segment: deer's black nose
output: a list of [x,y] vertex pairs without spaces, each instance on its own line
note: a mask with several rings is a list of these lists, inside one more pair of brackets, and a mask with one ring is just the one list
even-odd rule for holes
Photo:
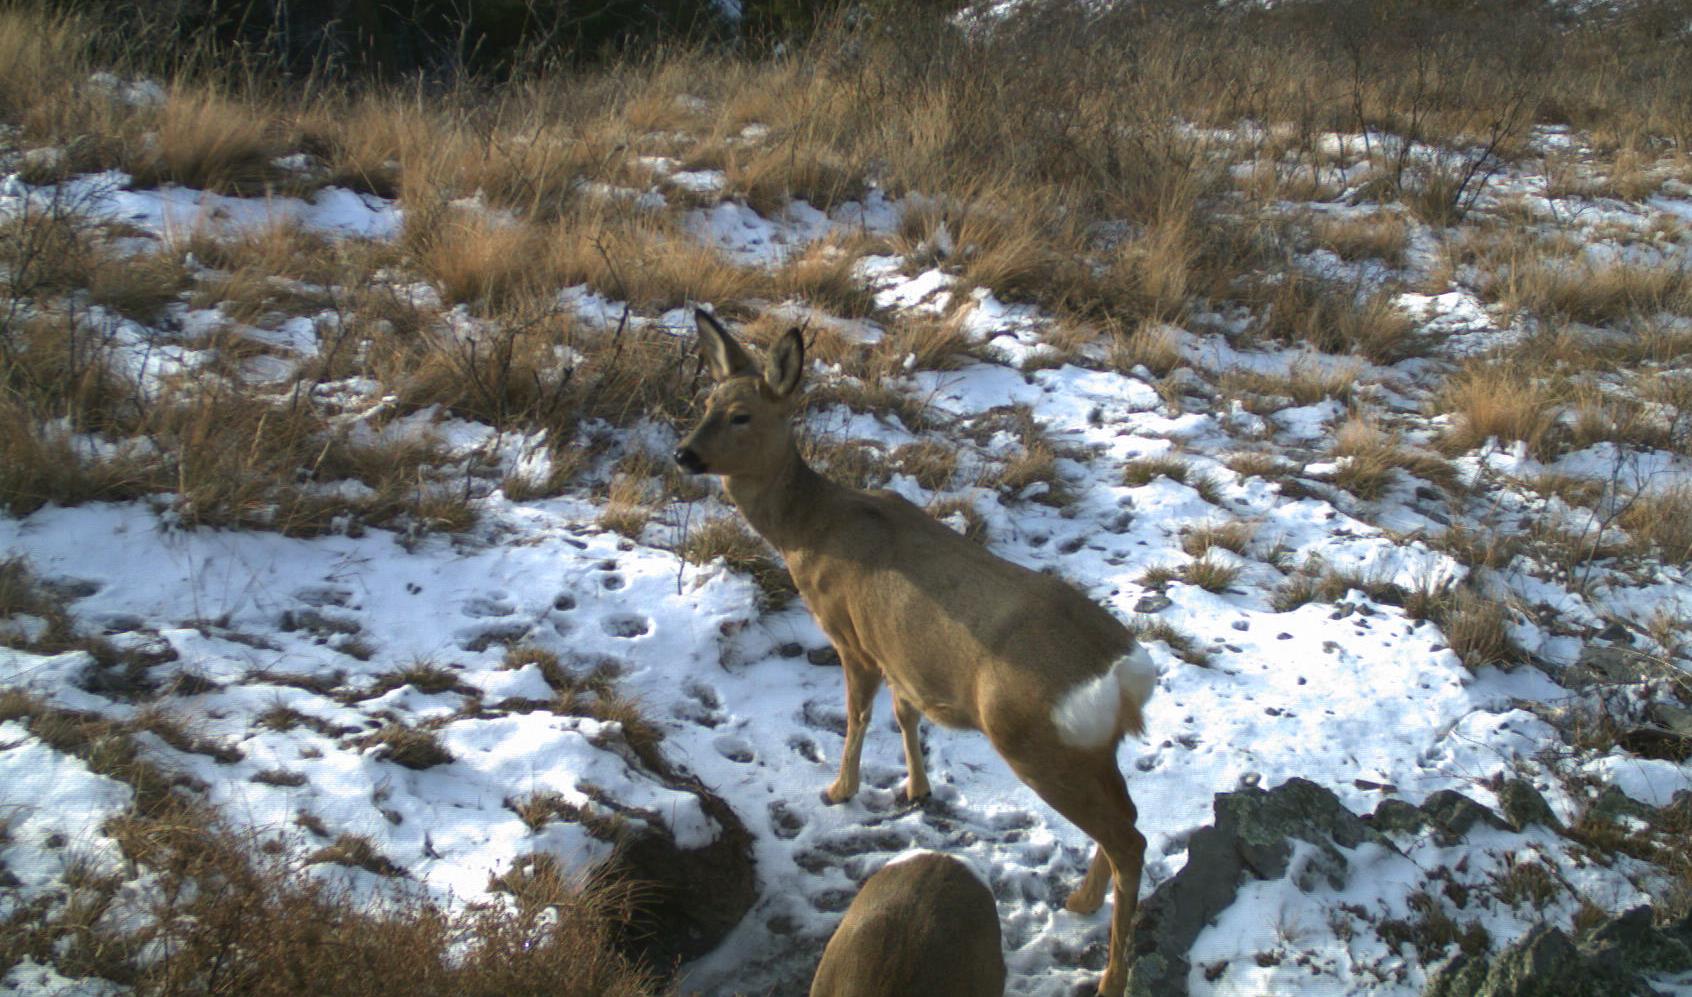
[[680,467],[692,474],[699,474],[706,472],[706,464],[695,451],[687,447],[679,447],[673,453],[673,458]]

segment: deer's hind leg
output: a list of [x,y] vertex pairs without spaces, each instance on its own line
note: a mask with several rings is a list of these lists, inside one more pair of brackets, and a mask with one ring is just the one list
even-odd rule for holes
[[1102,894],[1103,869],[1109,868],[1114,894],[1108,967],[1099,985],[1099,994],[1115,996],[1124,993],[1146,841],[1136,828],[1137,812],[1128,794],[1112,749],[1081,757],[1060,757],[1060,764],[1035,767],[1007,758],[1016,772],[1038,795],[1095,841],[1100,849],[1084,882],[1071,901],[1090,899],[1085,895],[1094,885]]
[[822,793],[826,804],[841,804],[856,794],[859,786],[859,766],[864,737],[871,718],[875,698],[882,681],[882,674],[874,664],[854,653],[848,652],[837,643],[845,682],[846,704],[846,735],[837,780]]
[[901,731],[908,773],[905,795],[907,802],[916,802],[930,796],[931,788],[927,777],[920,735],[920,723],[922,715],[920,709],[902,697],[895,691],[893,699],[896,719]]

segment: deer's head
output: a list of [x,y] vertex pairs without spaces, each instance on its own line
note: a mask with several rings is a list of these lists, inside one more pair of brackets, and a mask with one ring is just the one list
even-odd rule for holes
[[789,329],[770,351],[763,370],[714,317],[702,310],[696,312],[696,325],[703,354],[716,384],[707,399],[705,413],[693,431],[683,439],[672,456],[689,473],[755,477],[775,471],[791,446],[790,420],[803,374],[804,345],[799,329]]

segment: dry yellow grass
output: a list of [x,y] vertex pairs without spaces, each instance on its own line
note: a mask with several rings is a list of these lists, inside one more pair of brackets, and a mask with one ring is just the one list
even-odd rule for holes
[[1512,266],[1502,278],[1500,301],[1507,307],[1549,319],[1604,325],[1635,317],[1648,318],[1662,312],[1682,314],[1692,312],[1692,279],[1682,265],[1670,258],[1655,265],[1619,264],[1601,265],[1531,257]]
[[1318,246],[1329,250],[1347,261],[1378,259],[1394,267],[1402,265],[1409,238],[1408,228],[1401,215],[1387,211],[1362,215],[1318,215],[1312,223],[1312,234]]
[[267,109],[236,100],[210,88],[181,85],[173,86],[158,112],[152,141],[138,143],[129,167],[138,184],[171,182],[190,187],[249,194],[262,193],[267,182],[277,179],[270,160],[282,151]]
[[1448,450],[1466,451],[1493,439],[1506,443],[1520,441],[1538,456],[1547,456],[1553,448],[1552,432],[1561,398],[1555,388],[1532,371],[1503,364],[1476,362],[1466,366],[1446,382],[1438,396],[1438,409],[1453,416],[1453,426],[1442,436],[1441,445]]

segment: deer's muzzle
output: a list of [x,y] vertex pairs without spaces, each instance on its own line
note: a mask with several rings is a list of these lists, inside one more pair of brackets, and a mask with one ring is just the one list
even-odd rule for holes
[[684,446],[676,449],[672,455],[678,465],[691,474],[706,473],[707,467],[705,463],[693,449]]

